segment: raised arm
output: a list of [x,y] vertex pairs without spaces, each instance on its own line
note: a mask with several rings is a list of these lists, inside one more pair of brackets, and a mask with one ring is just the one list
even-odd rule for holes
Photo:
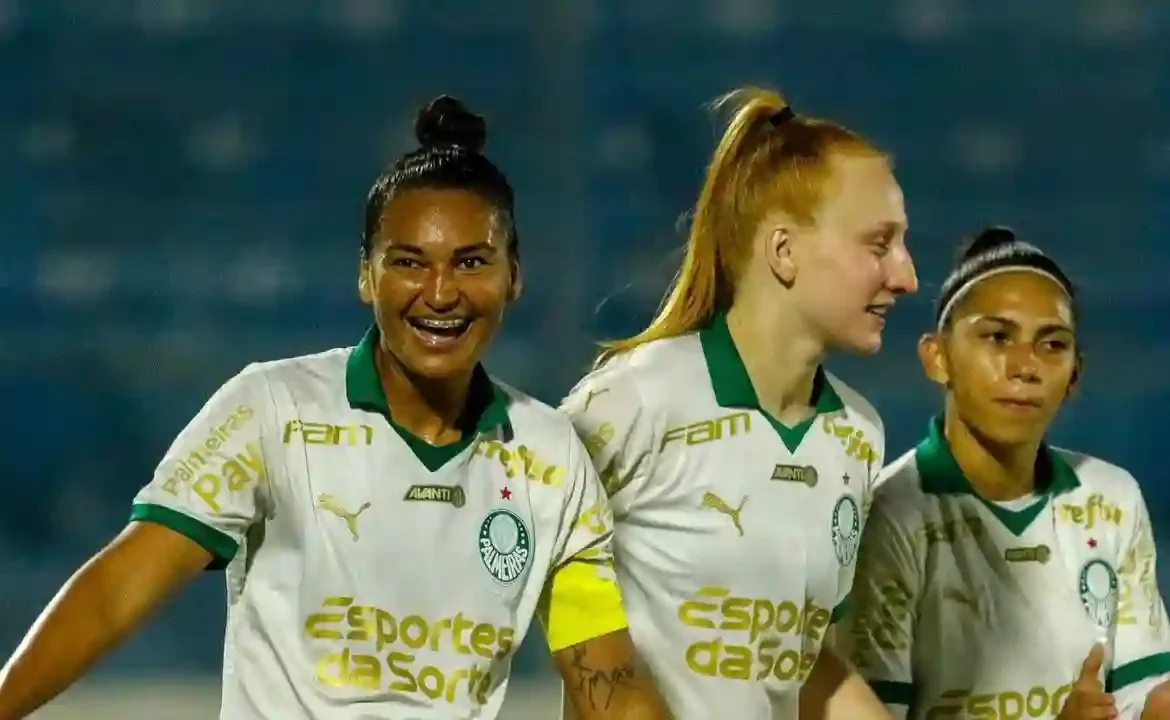
[[222,387],[174,442],[151,481],[136,497],[129,526],[74,574],[45,609],[0,673],[0,720],[22,719],[66,689],[147,618],[166,598],[205,568],[225,567],[235,555],[247,530],[261,517],[266,479],[261,428],[270,404],[263,376],[247,369]]
[[39,617],[0,674],[0,720],[24,718],[65,690],[141,623],[170,593],[190,580],[212,561],[212,553],[180,534],[157,524],[135,521],[69,579]]

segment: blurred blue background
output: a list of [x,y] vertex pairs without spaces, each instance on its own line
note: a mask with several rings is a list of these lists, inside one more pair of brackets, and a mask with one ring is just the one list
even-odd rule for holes
[[[367,323],[354,291],[361,213],[366,190],[382,166],[410,146],[415,108],[438,93],[455,94],[490,120],[489,154],[509,175],[515,187],[528,285],[490,362],[495,374],[554,403],[586,368],[594,339],[635,330],[648,319],[678,259],[678,218],[693,200],[718,129],[701,104],[738,83],[778,85],[799,110],[854,126],[896,154],[911,220],[911,244],[925,285],[921,296],[898,307],[880,358],[832,364],[884,412],[893,455],[915,442],[938,399],[919,374],[912,346],[961,235],[989,223],[1007,223],[1054,254],[1082,284],[1089,370],[1083,395],[1064,413],[1055,440],[1123,464],[1142,480],[1156,525],[1170,529],[1162,441],[1170,416],[1170,334],[1162,326],[1170,311],[1170,6],[1163,0],[1073,0],[1032,4],[1008,0],[492,0],[250,0],[0,0],[0,388],[6,401],[0,466],[0,657],[5,657],[51,594],[75,566],[122,526],[132,497],[173,437],[217,386],[247,363],[354,343]],[[221,655],[224,592],[219,576],[202,579],[103,667],[108,672],[217,673]],[[540,648],[529,645],[519,664],[524,673],[546,667]]]

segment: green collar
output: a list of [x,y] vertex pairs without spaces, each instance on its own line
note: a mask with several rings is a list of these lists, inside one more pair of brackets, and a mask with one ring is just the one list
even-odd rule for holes
[[[393,423],[388,404],[375,363],[375,349],[379,336],[376,326],[371,326],[358,344],[351,351],[346,363],[346,388],[347,400],[352,408],[380,413]],[[510,398],[506,392],[493,383],[482,366],[477,366],[472,378],[471,390],[468,400],[468,418],[475,433],[483,433],[500,427],[510,432],[508,409]]]
[[[937,416],[930,423],[928,435],[915,449],[917,467],[923,491],[929,494],[976,494],[952,454],[944,436],[942,418]],[[1080,484],[1074,469],[1057,453],[1053,452],[1047,445],[1042,445],[1038,456],[1036,469],[1037,491],[1053,495],[1076,489]]]
[[[699,335],[716,400],[721,407],[730,407],[760,409],[758,397],[728,329],[726,316],[721,313],[715,316],[709,324],[700,331]],[[815,377],[811,402],[818,415],[844,410],[844,404],[829,382],[822,368],[818,367]]]
[[757,394],[728,329],[725,315],[720,313],[715,316],[710,323],[698,332],[716,401],[721,407],[753,409],[761,413],[780,437],[789,451],[795,453],[801,442],[812,426],[816,416],[843,410],[844,404],[833,388],[822,368],[818,367],[814,380],[811,402],[817,414],[794,427],[785,426],[761,408]]

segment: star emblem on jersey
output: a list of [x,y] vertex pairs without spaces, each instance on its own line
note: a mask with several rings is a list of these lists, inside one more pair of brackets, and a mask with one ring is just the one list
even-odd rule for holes
[[1113,632],[1117,613],[1119,590],[1118,577],[1113,567],[1107,562],[1099,558],[1093,558],[1083,565],[1078,577],[1078,592],[1083,605],[1090,618],[1099,629],[1109,632]]
[[509,488],[505,486],[505,487],[500,490],[501,499],[510,500],[512,493]]
[[1098,544],[1097,540],[1094,538],[1090,538],[1087,542],[1088,547],[1092,548],[1096,548]]
[[343,519],[355,543],[359,540],[357,521],[360,514],[370,507],[371,503],[365,502],[355,511],[348,511],[337,498],[328,494],[320,494],[317,499],[317,507]]
[[857,503],[851,495],[843,495],[834,506],[832,514],[832,539],[837,558],[842,566],[850,565],[855,559],[860,540],[861,530],[860,515]]
[[509,510],[496,509],[489,513],[481,524],[478,536],[478,543],[481,560],[491,576],[499,583],[509,585],[521,577],[529,562],[531,555],[531,540],[529,531],[520,517]]

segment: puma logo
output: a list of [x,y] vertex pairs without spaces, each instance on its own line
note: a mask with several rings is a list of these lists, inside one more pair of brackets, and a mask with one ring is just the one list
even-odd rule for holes
[[605,388],[596,391],[590,390],[587,395],[586,401],[582,410],[584,411],[588,409],[594,398],[607,392],[609,392],[609,388]]
[[740,536],[744,536],[744,532],[740,522],[740,514],[748,498],[746,495],[741,501],[738,508],[731,508],[724,500],[714,493],[708,492],[703,495],[700,506],[706,508],[712,509],[722,514],[729,516]]
[[360,538],[357,527],[357,520],[359,515],[371,506],[371,502],[365,502],[354,512],[348,511],[334,496],[327,494],[320,494],[317,499],[317,507],[337,516],[344,521],[355,542]]
[[968,594],[957,588],[953,587],[949,587],[944,590],[943,597],[968,608],[978,617],[982,617],[979,598],[974,595]]

